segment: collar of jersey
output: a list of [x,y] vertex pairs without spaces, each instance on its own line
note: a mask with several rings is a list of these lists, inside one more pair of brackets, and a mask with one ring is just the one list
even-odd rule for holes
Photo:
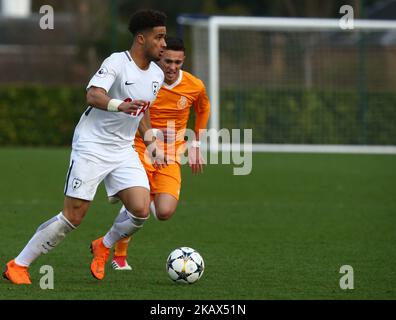
[[175,87],[182,81],[183,76],[183,72],[181,69],[179,72],[179,76],[177,80],[173,83],[171,85],[167,85],[164,81],[164,84],[163,84],[166,89],[171,90]]
[[126,50],[125,53],[126,54],[129,61],[139,70],[143,72],[145,72],[149,69],[145,70],[141,69],[135,62],[131,56],[128,50]]

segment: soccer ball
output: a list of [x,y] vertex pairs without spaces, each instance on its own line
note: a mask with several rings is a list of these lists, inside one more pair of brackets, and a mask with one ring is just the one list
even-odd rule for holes
[[172,251],[167,258],[166,269],[170,278],[175,282],[192,284],[200,279],[204,271],[204,261],[201,255],[195,250],[191,248],[187,247],[181,247]]

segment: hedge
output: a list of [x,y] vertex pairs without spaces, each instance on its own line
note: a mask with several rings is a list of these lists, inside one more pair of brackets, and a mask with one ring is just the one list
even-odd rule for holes
[[[312,90],[299,90],[251,90],[247,91],[227,90],[221,92],[221,102],[220,115],[222,128],[253,128],[253,142],[268,143],[296,143],[396,145],[396,92],[366,93],[363,99],[356,91]],[[84,88],[28,86],[20,87],[9,86],[0,88],[0,145],[49,146],[70,146],[74,128],[86,107]]]
[[85,109],[85,88],[28,86],[30,87],[0,87],[0,145],[50,146],[62,146],[71,144],[74,129],[82,113]]
[[232,128],[253,128],[253,142],[262,143],[328,144],[358,144],[381,145],[396,145],[396,92],[366,93],[362,96],[356,91],[326,90],[266,90],[246,91],[230,90],[221,93],[221,107],[220,111],[221,127]]

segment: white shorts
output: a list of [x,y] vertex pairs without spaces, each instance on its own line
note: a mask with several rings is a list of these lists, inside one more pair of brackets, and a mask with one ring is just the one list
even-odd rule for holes
[[82,152],[73,151],[70,158],[70,165],[67,173],[64,194],[70,197],[91,201],[93,200],[99,185],[103,180],[108,196],[112,196],[116,194],[120,191],[132,187],[143,187],[150,190],[147,175],[136,151],[131,148],[131,154],[126,157],[122,157],[122,161],[104,161],[97,158],[91,154],[86,154]]

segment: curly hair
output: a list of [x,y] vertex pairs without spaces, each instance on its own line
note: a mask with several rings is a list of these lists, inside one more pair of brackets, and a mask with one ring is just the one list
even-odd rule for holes
[[140,10],[134,13],[131,17],[129,23],[128,29],[134,37],[137,33],[159,26],[165,26],[167,17],[165,13],[157,10],[145,9],[147,10]]

